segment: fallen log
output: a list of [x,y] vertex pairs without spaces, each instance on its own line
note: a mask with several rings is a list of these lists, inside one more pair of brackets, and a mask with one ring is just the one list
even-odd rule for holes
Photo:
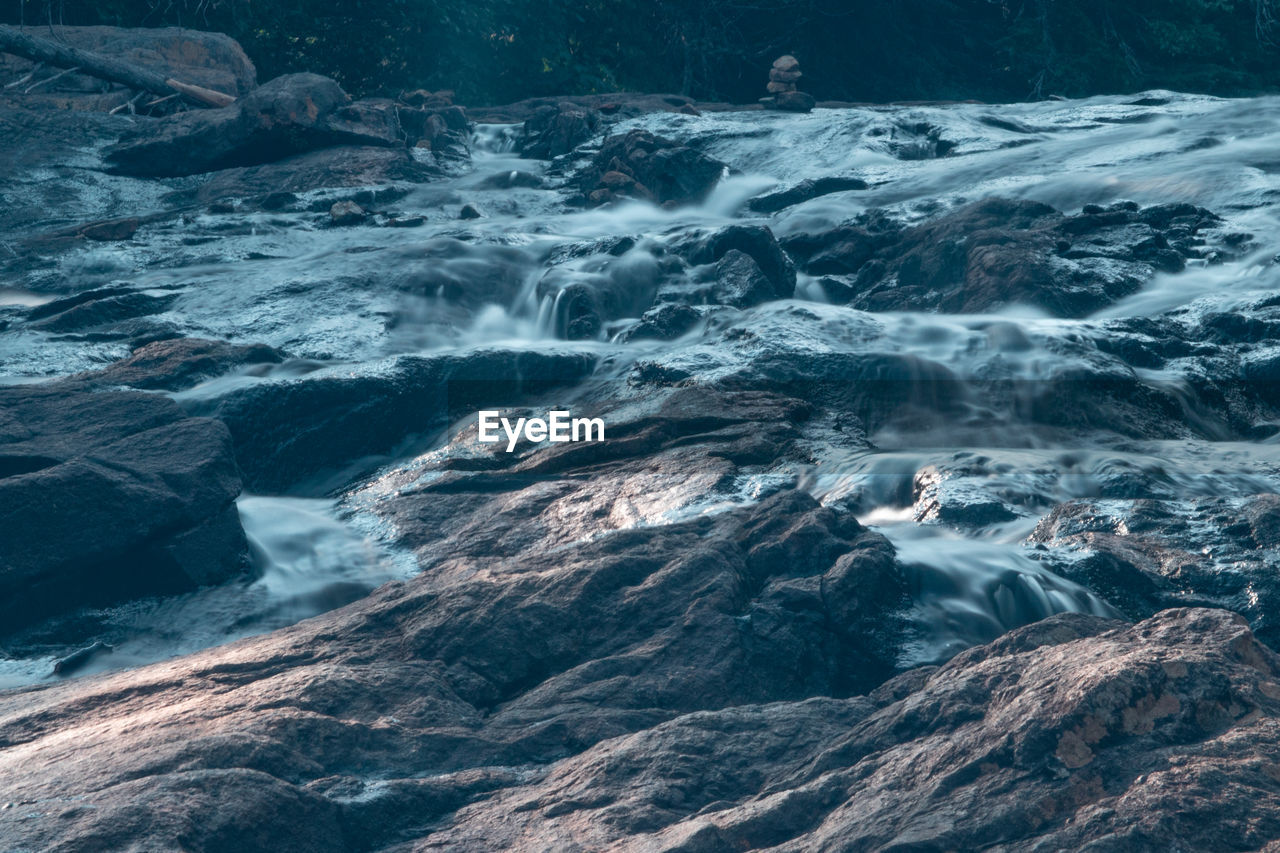
[[177,95],[202,106],[225,107],[236,101],[231,95],[169,78],[132,64],[30,34],[12,26],[0,24],[0,52],[8,53],[27,59],[65,69],[78,68],[79,72],[161,96]]

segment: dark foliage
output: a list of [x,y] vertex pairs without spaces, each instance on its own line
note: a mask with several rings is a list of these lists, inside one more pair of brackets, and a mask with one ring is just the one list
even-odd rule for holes
[[787,51],[802,59],[805,89],[821,98],[849,100],[957,99],[1003,100],[1165,88],[1229,95],[1274,91],[1280,83],[1280,26],[1276,0],[348,0],[10,0],[1,16],[11,22],[142,26],[181,25],[227,32],[242,42],[265,78],[303,69],[335,76],[350,92],[388,95],[407,88],[454,89],[470,104],[505,102],[538,95],[634,90],[681,92],[703,98],[748,102],[762,94],[764,71],[774,57]]

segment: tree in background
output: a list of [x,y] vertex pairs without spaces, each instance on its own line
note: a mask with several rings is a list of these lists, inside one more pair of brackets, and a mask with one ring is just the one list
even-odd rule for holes
[[700,98],[747,102],[761,96],[769,63],[782,52],[797,55],[805,70],[805,89],[821,98],[845,100],[963,99],[1016,100],[1054,95],[1076,96],[1159,87],[1228,95],[1275,91],[1280,85],[1277,0],[12,0],[0,10],[7,22],[148,26],[181,25],[227,32],[242,43],[265,78],[306,69],[334,76],[352,93],[393,95],[408,88],[454,89],[467,104],[507,102],[531,96],[628,90],[679,92]]

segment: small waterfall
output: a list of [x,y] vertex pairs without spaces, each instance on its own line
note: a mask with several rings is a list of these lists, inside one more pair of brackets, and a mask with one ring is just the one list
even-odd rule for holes
[[912,616],[918,632],[916,641],[908,645],[904,666],[944,661],[967,647],[991,641],[1008,631],[1061,612],[1084,613],[1102,617],[1123,618],[1120,613],[1090,591],[1045,569],[1015,544],[969,539],[940,527],[893,525],[881,529],[895,545],[913,600]]

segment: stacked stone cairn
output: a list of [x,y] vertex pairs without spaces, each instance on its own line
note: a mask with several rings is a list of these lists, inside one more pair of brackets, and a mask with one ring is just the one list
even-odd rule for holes
[[797,58],[790,55],[784,55],[775,60],[770,71],[767,89],[770,95],[761,99],[761,103],[767,108],[798,112],[808,112],[812,110],[816,102],[812,96],[797,89],[796,83],[802,76]]

